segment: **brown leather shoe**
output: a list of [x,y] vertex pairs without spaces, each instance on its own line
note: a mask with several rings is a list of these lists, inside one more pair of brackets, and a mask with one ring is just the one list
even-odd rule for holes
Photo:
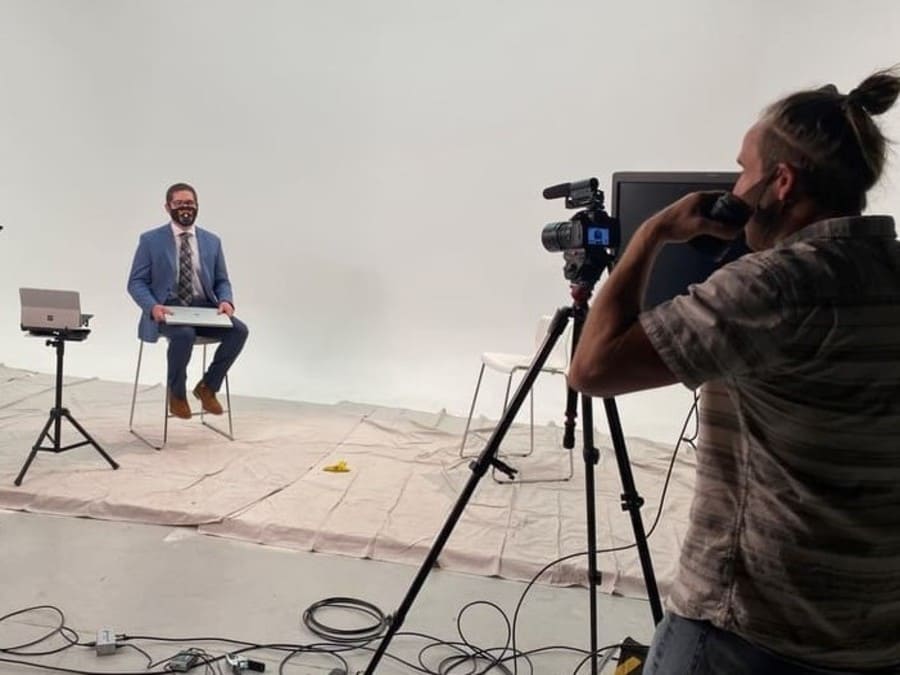
[[183,419],[189,419],[193,416],[188,402],[186,399],[176,397],[170,390],[169,395],[169,412],[175,417]]
[[222,415],[223,409],[216,397],[215,392],[210,389],[202,380],[197,385],[193,391],[194,396],[200,400],[203,410],[214,415]]

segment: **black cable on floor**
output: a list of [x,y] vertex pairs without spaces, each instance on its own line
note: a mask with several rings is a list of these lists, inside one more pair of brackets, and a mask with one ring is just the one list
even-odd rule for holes
[[[370,641],[381,636],[389,626],[391,618],[373,604],[363,600],[347,597],[330,597],[319,601],[311,605],[303,612],[302,617],[303,624],[316,635],[330,641],[338,643],[352,643]],[[328,625],[318,619],[317,613],[324,609],[344,609],[355,613],[362,614],[372,619],[372,623],[363,627],[352,629],[340,628]]]
[[[517,626],[521,608],[528,593],[541,576],[551,568],[567,560],[588,555],[587,551],[564,556],[547,564],[532,577],[518,600],[511,624],[506,615],[498,605],[484,601],[475,601],[464,606],[457,615],[457,630],[461,642],[448,642],[419,633],[399,632],[395,635],[416,635],[433,639],[433,643],[420,650],[418,667],[387,652],[386,656],[428,675],[450,675],[453,670],[464,665],[469,665],[471,675],[484,675],[492,669],[501,668],[503,673],[510,672],[504,664],[512,660],[513,670],[511,675],[518,675],[518,662],[524,660],[533,674],[534,668],[529,656],[549,650],[569,649],[587,654],[576,667],[575,674],[592,658],[592,654],[568,646],[555,646],[521,653],[516,646]],[[371,641],[377,639],[388,625],[391,618],[371,603],[353,598],[341,597],[325,599],[314,604],[304,612],[304,624],[313,632],[321,637],[341,643],[351,644],[360,640]],[[507,640],[503,647],[493,647],[488,649],[474,645],[465,636],[461,623],[463,614],[476,605],[487,605],[496,609],[507,625]],[[374,620],[370,626],[352,631],[330,627],[315,619],[315,612],[327,606],[333,608],[345,608],[363,612]],[[648,540],[659,524],[675,463],[682,442],[692,445],[697,434],[692,437],[685,436],[687,426],[697,409],[698,397],[695,393],[692,405],[688,412],[671,457],[653,523],[647,532]],[[431,670],[426,664],[424,658],[427,651],[439,647],[456,649],[459,654],[449,656],[439,662],[437,672]],[[625,551],[636,547],[635,542],[619,546],[597,550],[597,554]],[[619,648],[617,644],[598,649],[598,657],[610,649]],[[488,662],[482,669],[478,669],[479,659]],[[369,650],[368,646],[358,645],[362,649]]]
[[[314,654],[322,654],[335,659],[340,665],[344,673],[350,674],[350,669],[349,664],[345,658],[334,650],[327,649],[328,645],[323,644],[321,645],[311,645],[308,647],[299,647],[285,656],[279,664],[278,669],[279,675],[283,675],[285,671],[284,669],[289,662],[295,657],[301,654],[309,653]],[[347,647],[347,651],[356,647]]]
[[171,675],[172,671],[168,670],[152,671],[153,670],[137,671],[93,671],[74,669],[48,665],[21,660],[11,659],[0,657],[0,663],[7,663],[39,669],[46,671],[53,672],[66,673],[76,675]]
[[[685,437],[685,432],[692,417],[698,408],[699,394],[695,390],[692,404],[686,416],[670,459],[663,487],[660,494],[659,503],[653,522],[647,531],[646,536],[648,540],[655,530],[660,521],[668,489],[674,469],[674,465],[678,455],[682,442],[686,442],[696,449],[694,442],[698,434],[699,426],[691,438]],[[586,556],[590,553],[586,551],[565,556],[549,563],[535,574],[529,582],[520,597],[515,609],[512,624],[512,650],[516,651],[516,637],[519,613],[525,598],[532,587],[545,572],[554,566],[567,560],[581,556]],[[616,547],[598,550],[596,554],[616,552],[632,549],[636,547],[636,543],[632,543]],[[514,664],[514,675],[518,674]]]
[[[468,675],[485,675],[492,671],[518,675],[518,663],[524,660],[532,674],[535,670],[530,656],[556,650],[575,651],[586,655],[576,668],[574,675],[591,659],[592,655],[578,648],[561,645],[549,646],[523,652],[516,648],[516,637],[519,615],[526,596],[537,581],[551,567],[573,558],[585,556],[588,552],[580,552],[562,557],[546,565],[528,582],[517,603],[512,622],[497,604],[485,601],[475,601],[467,604],[458,613],[456,623],[460,641],[445,641],[422,633],[398,632],[397,636],[413,636],[432,640],[418,652],[418,666],[388,653],[388,657],[417,671],[431,675],[450,675],[466,665]],[[368,644],[383,636],[392,619],[373,603],[349,597],[332,597],[316,602],[302,613],[303,624],[312,632],[329,642],[307,645],[272,644],[264,645],[221,637],[168,638],[163,637],[119,635],[116,642],[138,651],[148,659],[148,669],[172,661],[172,656],[154,663],[149,653],[128,642],[136,640],[151,640],[163,642],[223,642],[243,647],[233,654],[254,650],[268,649],[288,652],[279,665],[279,673],[283,673],[285,665],[300,654],[323,654],[338,661],[345,672],[349,674],[349,665],[340,652],[356,649],[375,651]],[[4,622],[27,613],[49,610],[57,614],[59,624],[34,640],[0,648],[0,653],[19,656],[40,656],[56,654],[75,646],[95,647],[93,642],[82,643],[77,632],[66,625],[64,612],[53,605],[36,605],[0,616],[0,626]],[[506,624],[507,637],[504,646],[484,648],[475,644],[465,635],[462,625],[464,613],[482,605],[495,609]],[[659,523],[680,445],[683,441],[695,448],[694,442],[698,436],[699,420],[692,437],[685,436],[688,423],[698,407],[699,396],[695,392],[693,404],[686,418],[670,461],[655,518],[647,533],[648,539]],[[316,615],[324,609],[342,609],[362,614],[372,620],[369,624],[354,630],[327,625]],[[226,656],[215,657],[201,649],[192,648],[207,673],[221,673],[221,663]],[[95,675],[95,671],[62,668],[0,657],[0,661],[57,672]],[[439,660],[436,672],[426,664],[426,656],[431,649],[449,649],[456,652]],[[39,652],[21,651],[52,639],[58,634],[67,644],[59,648]],[[635,547],[634,543],[596,551],[598,554],[627,550]],[[621,645],[610,645],[598,650],[599,655]],[[102,675],[136,675],[133,673],[111,673],[107,671]],[[505,665],[510,660],[513,666],[513,672]],[[164,674],[172,670],[158,671]],[[154,675],[145,671],[142,675]]]
[[[28,654],[20,654],[21,650],[31,647],[46,641],[58,634],[63,634],[67,628],[65,625],[65,615],[58,607],[51,605],[37,605],[14,611],[0,617],[0,625],[4,622],[25,614],[45,610],[49,610],[58,615],[58,625],[50,630],[45,634],[31,641],[16,645],[0,647],[0,653],[5,653],[17,655],[26,655]],[[71,629],[67,629],[74,634],[76,643],[78,639],[78,635]],[[66,649],[72,646],[71,640],[66,639],[70,644],[61,649]]]

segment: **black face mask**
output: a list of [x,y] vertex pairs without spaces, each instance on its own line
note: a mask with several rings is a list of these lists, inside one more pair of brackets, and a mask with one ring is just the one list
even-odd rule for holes
[[[767,228],[778,214],[778,206],[775,204],[776,213],[772,213],[773,206],[762,206],[761,201],[776,172],[770,171],[754,184],[740,197],[731,192],[727,192],[721,195],[704,209],[704,216],[730,226],[737,230],[745,227],[752,217]],[[743,232],[734,239],[728,240],[709,235],[698,235],[687,242],[698,252],[713,259],[716,264],[727,263],[746,252],[746,241]]]
[[196,207],[180,207],[176,209],[172,209],[171,214],[172,217],[175,222],[183,227],[189,227],[194,224],[198,211]]
[[[776,175],[777,171],[772,169],[767,175],[748,190],[747,197],[754,197],[752,205],[753,212],[752,217],[755,221],[767,231],[776,225],[781,218],[783,214],[785,204],[777,199],[772,201],[768,204],[763,205],[762,201],[769,187]],[[748,203],[751,199],[747,199]]]

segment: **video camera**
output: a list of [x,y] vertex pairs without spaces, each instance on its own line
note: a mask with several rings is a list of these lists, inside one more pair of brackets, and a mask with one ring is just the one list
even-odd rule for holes
[[541,235],[543,247],[550,252],[564,251],[564,277],[571,282],[591,287],[596,283],[603,271],[613,262],[620,244],[621,233],[618,221],[607,214],[604,208],[604,194],[598,187],[598,180],[592,177],[584,180],[556,185],[544,189],[543,194],[545,199],[565,198],[565,206],[569,209],[583,208],[569,220],[550,223],[544,226]]

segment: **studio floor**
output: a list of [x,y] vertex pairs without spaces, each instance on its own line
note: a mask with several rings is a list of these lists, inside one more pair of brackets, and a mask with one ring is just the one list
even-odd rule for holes
[[[94,379],[66,379],[63,404],[120,466],[115,472],[90,445],[62,453],[40,452],[19,487],[12,484],[46,419],[53,400],[53,376],[0,365],[0,493],[4,614],[35,605],[57,605],[85,641],[103,626],[121,634],[189,638],[217,636],[258,644],[310,645],[322,641],[300,621],[304,609],[325,597],[344,596],[367,600],[389,615],[399,606],[436,535],[473,472],[458,452],[465,420],[447,415],[349,403],[334,406],[234,397],[235,441],[228,441],[195,421],[171,421],[167,446],[152,450],[128,431],[131,385]],[[500,484],[487,475],[480,482],[400,630],[429,636],[397,635],[378,673],[439,672],[439,659],[454,653],[450,647],[423,647],[436,642],[465,642],[483,649],[504,647],[509,637],[503,615],[484,602],[496,603],[511,621],[527,581],[556,558],[573,557],[550,568],[528,592],[516,619],[516,648],[522,651],[558,647],[505,665],[509,672],[574,673],[590,643],[585,549],[584,465],[577,450],[571,480],[553,481],[569,473],[569,453],[561,447],[559,427],[537,427],[533,455],[518,459],[530,446],[527,425],[515,425],[500,448],[530,483]],[[597,556],[600,577],[598,645],[615,644],[628,637],[647,643],[654,629],[636,553],[627,548]],[[688,448],[676,457],[661,516],[649,537],[654,566],[663,593],[671,580],[687,514],[693,477],[693,455]],[[601,551],[633,543],[630,518],[619,507],[620,480],[607,437],[597,434],[597,540]],[[648,530],[656,519],[673,448],[628,438],[628,448]],[[113,656],[96,657],[90,648],[76,647],[42,659],[59,667],[96,672],[147,672],[148,658],[133,649],[120,648]],[[0,622],[0,645],[11,645],[58,620],[51,610],[38,610]],[[140,389],[134,425],[149,434],[162,432],[162,388],[152,384]],[[304,650],[283,666],[283,673],[326,672],[344,667],[335,656]],[[158,660],[174,654],[185,645],[155,642],[135,643]],[[464,455],[477,455],[489,433],[490,421],[479,420]],[[351,672],[364,671],[372,652],[361,649],[342,652]],[[362,617],[331,608],[322,615],[339,626],[355,627]],[[277,673],[285,652],[262,651],[251,654]],[[78,432],[63,422],[63,444],[80,440]],[[33,668],[4,663],[2,672],[33,672]],[[222,655],[223,643],[191,645]],[[346,473],[322,470],[343,462]]]

